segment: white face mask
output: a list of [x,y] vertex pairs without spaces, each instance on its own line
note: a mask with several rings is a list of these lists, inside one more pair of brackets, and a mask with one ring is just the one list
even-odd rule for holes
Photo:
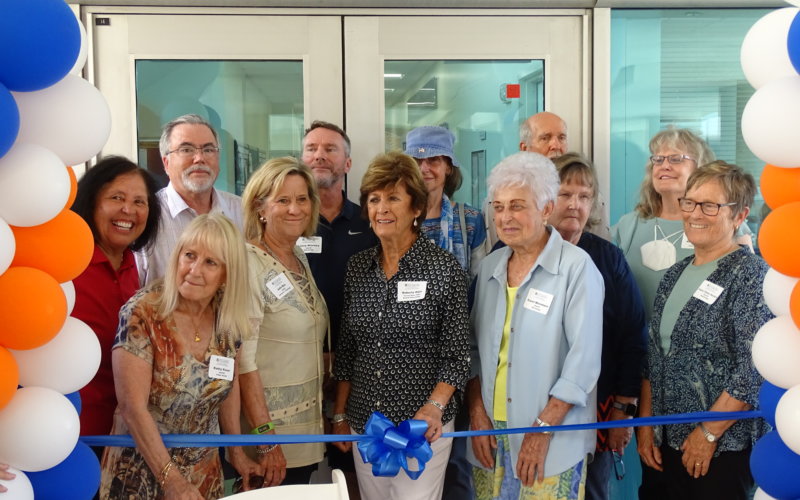
[[[660,271],[668,268],[676,263],[676,251],[675,244],[679,238],[682,231],[678,231],[668,236],[664,236],[664,233],[657,224],[654,229],[654,240],[646,243],[640,247],[642,263],[645,267],[655,271]],[[657,237],[659,232],[661,233],[661,238]],[[674,241],[669,240],[674,237]]]

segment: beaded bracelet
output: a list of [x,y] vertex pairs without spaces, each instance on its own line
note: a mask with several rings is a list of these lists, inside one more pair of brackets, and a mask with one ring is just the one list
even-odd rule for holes
[[272,444],[274,445],[270,445],[265,448],[261,448],[257,447],[255,448],[255,452],[260,455],[264,455],[268,454],[274,450],[280,445],[276,444]]
[[165,465],[160,472],[159,477],[159,483],[162,489],[163,489],[169,473],[175,464],[171,458]]

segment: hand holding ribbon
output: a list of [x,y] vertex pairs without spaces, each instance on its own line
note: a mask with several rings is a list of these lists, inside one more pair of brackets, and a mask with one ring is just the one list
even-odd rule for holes
[[[396,426],[380,412],[374,412],[367,421],[364,438],[358,442],[358,449],[364,461],[372,464],[372,471],[375,476],[388,477],[395,477],[400,469],[404,469],[409,477],[413,480],[417,479],[425,469],[425,464],[432,458],[433,452],[424,435],[428,426],[426,422],[419,420],[407,420]],[[409,469],[408,458],[416,459],[419,469],[414,471]]]

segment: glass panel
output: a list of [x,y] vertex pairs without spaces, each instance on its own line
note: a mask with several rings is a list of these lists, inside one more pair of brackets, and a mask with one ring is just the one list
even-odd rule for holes
[[249,176],[266,159],[277,156],[299,155],[304,121],[303,82],[302,61],[245,61],[137,60],[136,65],[137,128],[139,164],[152,172],[165,186],[168,180],[164,172],[158,145],[162,125],[175,117],[189,113],[199,114],[208,120],[215,128],[220,136],[220,174],[215,184],[218,189],[241,194]]
[[456,136],[455,153],[461,167],[463,182],[454,199],[480,208],[486,196],[486,179],[489,170],[503,158],[519,150],[519,125],[531,115],[544,109],[544,64],[542,60],[489,61],[442,60],[438,61],[384,61],[384,80],[386,128],[386,150],[404,149],[406,133],[417,126],[436,125],[447,127]]
[[[632,210],[636,203],[649,151],[648,146],[650,137],[670,124],[694,130],[706,139],[718,158],[738,165],[749,171],[758,181],[763,165],[747,148],[741,136],[740,121],[743,108],[754,91],[743,76],[739,58],[741,43],[749,28],[770,10],[754,9],[714,9],[616,10],[612,11],[611,32],[611,93],[611,222],[616,222],[620,216]],[[763,201],[759,194],[748,218],[749,226],[756,232],[760,224]]]

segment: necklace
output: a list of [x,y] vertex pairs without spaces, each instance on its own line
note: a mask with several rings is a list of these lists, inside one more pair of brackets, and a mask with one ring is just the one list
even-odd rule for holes
[[280,257],[275,254],[270,246],[263,239],[259,243],[266,249],[267,253],[277,261],[282,264],[285,268],[296,274],[300,275],[304,274],[304,268],[298,257],[292,252],[292,255],[299,271],[296,271],[291,267],[284,262]]
[[[192,315],[188,314],[187,315],[187,316],[194,330],[194,342],[200,342],[201,338],[199,334],[199,327],[197,323],[193,320]],[[201,312],[200,319],[202,322],[202,314]]]

